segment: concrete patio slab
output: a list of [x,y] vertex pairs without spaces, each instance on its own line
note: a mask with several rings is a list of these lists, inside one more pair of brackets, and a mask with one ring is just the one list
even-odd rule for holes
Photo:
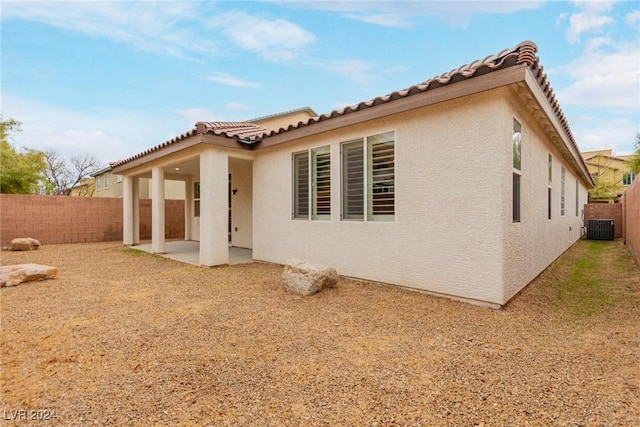
[[[167,241],[165,244],[166,253],[160,255],[167,258],[194,265],[199,265],[199,255],[200,243],[197,241]],[[253,262],[251,249],[235,247],[229,247],[229,264],[232,265],[244,263],[249,263]],[[150,243],[139,244],[131,247],[133,249],[139,250],[153,254]]]

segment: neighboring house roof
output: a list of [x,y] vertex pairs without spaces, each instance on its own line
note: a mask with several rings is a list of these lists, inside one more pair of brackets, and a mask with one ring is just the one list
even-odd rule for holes
[[312,108],[308,107],[304,107],[287,111],[282,112],[254,118],[246,121],[252,123],[253,123],[262,121],[278,117],[290,115],[301,112],[305,112],[310,114],[310,116],[317,116],[317,114]]
[[[427,92],[511,67],[522,66],[528,67],[549,105],[551,114],[556,119],[561,131],[575,153],[575,161],[578,169],[582,168],[586,180],[593,184],[593,180],[588,173],[583,159],[579,154],[579,149],[563,113],[536,55],[537,47],[532,41],[525,41],[510,49],[506,49],[494,55],[491,55],[402,90],[364,102],[302,121],[277,130],[260,129],[260,126],[249,123],[207,122],[198,122],[193,129],[161,144],[126,159],[110,163],[114,168],[130,162],[199,134],[210,134],[234,140],[249,149],[270,138],[300,129],[309,128],[320,123],[339,119],[354,113],[408,98]],[[389,110],[388,115],[397,112]]]
[[112,168],[113,167],[109,166],[95,172],[91,174],[89,175],[94,178],[106,172],[110,172]]

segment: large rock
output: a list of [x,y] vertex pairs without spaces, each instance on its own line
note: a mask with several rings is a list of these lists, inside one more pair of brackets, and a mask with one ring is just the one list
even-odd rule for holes
[[11,241],[11,251],[24,251],[37,250],[40,246],[40,242],[33,238],[16,238]]
[[286,264],[282,277],[284,286],[289,291],[307,296],[318,292],[326,288],[333,287],[338,281],[339,277],[337,271],[332,267],[319,266],[311,264],[307,262],[299,261],[293,261]]
[[24,264],[5,266],[0,267],[0,287],[11,286],[15,286],[24,282],[49,279],[57,275],[58,269],[54,267],[30,263],[28,264]]

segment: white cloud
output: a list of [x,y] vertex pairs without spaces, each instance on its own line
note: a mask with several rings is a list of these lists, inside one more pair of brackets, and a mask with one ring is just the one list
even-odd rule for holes
[[634,10],[626,15],[625,19],[625,23],[630,26],[637,26],[640,21],[640,10]]
[[220,29],[229,38],[236,44],[243,49],[258,53],[266,60],[275,62],[290,61],[298,57],[303,50],[316,41],[315,36],[298,25],[283,19],[275,18],[259,18],[240,11],[230,11],[217,16],[209,21],[210,26]]
[[360,84],[366,84],[372,81],[373,77],[371,73],[372,65],[364,60],[351,59],[353,60],[338,60],[330,62],[327,66],[328,70],[329,70],[340,75],[344,78]]
[[44,1],[40,2],[23,1],[19,2],[3,2],[2,11],[2,20],[19,19],[36,22],[96,37],[101,37],[130,44],[141,50],[159,52],[195,60],[194,54],[211,53],[217,51],[216,45],[208,39],[199,35],[196,23],[200,15],[201,3],[191,2],[120,2],[98,1],[78,1],[70,2]]
[[67,109],[33,100],[10,97],[2,95],[2,112],[5,117],[10,117],[22,122],[22,130],[14,135],[15,145],[41,150],[52,148],[65,157],[86,153],[97,156],[105,165],[109,162],[128,157],[163,142],[171,137],[168,129],[181,127],[181,123],[175,123],[152,116],[130,111],[108,111],[92,114],[80,111]]
[[591,41],[580,57],[561,68],[574,82],[557,93],[562,105],[573,105],[585,107],[604,108],[617,110],[636,111],[640,110],[640,68],[637,63],[640,56],[640,47],[636,45],[614,43],[608,39],[598,38]]
[[233,101],[235,102],[230,102],[225,105],[225,110],[232,111],[246,111],[250,109],[251,107],[247,105],[237,102]]
[[581,12],[571,16],[569,19],[570,25],[565,34],[567,40],[571,43],[576,43],[580,41],[580,35],[585,32],[593,30],[598,30],[606,25],[610,24],[614,21],[611,17],[603,15],[588,13],[590,12]]
[[228,86],[240,88],[244,88],[257,87],[261,84],[254,82],[250,82],[231,75],[226,73],[219,72],[215,72],[211,75],[206,77],[206,79],[212,81]]
[[[587,151],[599,149],[613,149],[614,153],[619,155],[630,154],[634,151],[634,143],[637,132],[639,131],[637,122],[623,118],[604,120],[600,117],[593,117],[585,119],[587,123],[579,127],[573,128],[575,138],[579,143],[579,147],[581,151]],[[569,119],[574,120],[574,118]]]
[[516,1],[510,0],[476,1],[461,0],[447,1],[375,1],[354,1],[276,1],[275,3],[286,5],[295,8],[315,9],[341,13],[346,18],[383,26],[394,27],[403,27],[412,25],[414,19],[431,16],[437,17],[454,26],[461,26],[466,25],[474,14],[488,14],[492,13],[507,14],[523,10],[537,8],[545,2],[541,1]]

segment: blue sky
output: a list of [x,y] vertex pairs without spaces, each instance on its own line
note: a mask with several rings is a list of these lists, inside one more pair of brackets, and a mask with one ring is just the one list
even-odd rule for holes
[[640,124],[640,2],[591,1],[491,1],[481,2],[377,1],[261,1],[257,2],[161,1],[72,1],[2,1],[1,20],[1,115],[22,121],[22,131],[14,136],[15,145],[40,149],[53,148],[65,156],[83,153],[96,154],[105,164],[137,153],[191,129],[196,121],[240,121],[307,106],[321,114],[404,88],[531,39],[538,45],[540,60],[581,149],[613,148],[616,154],[632,153]]

